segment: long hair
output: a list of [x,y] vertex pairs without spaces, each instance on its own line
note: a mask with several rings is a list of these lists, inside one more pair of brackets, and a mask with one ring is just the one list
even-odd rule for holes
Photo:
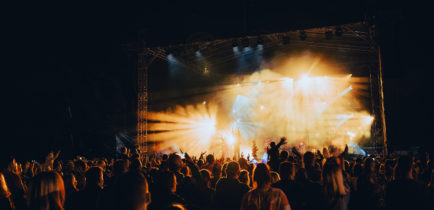
[[118,181],[115,185],[115,197],[117,201],[116,204],[116,209],[146,209],[147,205],[151,202],[151,195],[149,189],[148,183],[145,176],[142,172],[133,170],[124,174],[120,176]]
[[324,165],[323,170],[323,183],[324,181],[323,191],[325,198],[328,204],[330,204],[335,201],[335,199],[339,196],[346,195],[347,191],[346,187],[345,187],[343,178],[342,169],[340,165],[341,160],[335,157],[332,157],[327,159]]
[[254,170],[253,174],[253,180],[255,181],[256,187],[257,188],[262,188],[266,186],[267,184],[271,184],[271,179],[270,170],[268,166],[268,165],[261,163],[262,164],[258,164]]
[[54,171],[48,172],[42,172],[35,177],[32,181],[28,197],[29,201],[29,209],[36,210],[36,209],[45,210],[53,210],[51,209],[60,210],[64,209],[65,194],[64,183],[62,177],[58,173]]

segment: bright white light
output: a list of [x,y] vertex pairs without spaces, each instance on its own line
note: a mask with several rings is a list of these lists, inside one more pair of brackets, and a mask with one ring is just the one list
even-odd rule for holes
[[363,122],[365,125],[369,125],[373,122],[374,118],[375,117],[370,116],[366,116],[364,117],[363,118]]
[[205,101],[203,101],[202,104],[204,105],[208,102]]
[[235,144],[234,143],[236,142],[236,139],[231,132],[225,132],[222,136],[222,137],[227,144],[231,146]]
[[293,88],[293,79],[285,77],[281,79],[283,81],[282,84],[283,87],[290,90]]
[[259,86],[263,85],[262,84],[262,82],[260,81],[256,84]]
[[356,135],[356,134],[350,131],[347,131],[347,134],[350,138],[351,141]]
[[260,106],[260,110],[264,110],[265,107],[262,105]]

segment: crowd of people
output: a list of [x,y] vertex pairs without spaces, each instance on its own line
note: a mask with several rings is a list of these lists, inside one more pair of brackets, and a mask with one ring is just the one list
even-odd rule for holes
[[267,163],[258,163],[249,157],[218,158],[211,154],[202,153],[199,157],[191,157],[188,153],[156,154],[142,154],[123,148],[121,156],[115,159],[99,158],[88,160],[82,157],[66,160],[59,158],[59,153],[49,153],[41,163],[34,161],[19,163],[12,157],[2,160],[0,176],[0,209],[143,209],[202,209],[206,210],[221,209],[277,210],[324,209],[342,210],[349,209],[361,210],[372,209],[433,209],[434,192],[432,163],[428,154],[418,157],[402,156],[394,158],[377,156],[361,156],[355,157],[349,156],[347,147],[343,151],[331,146],[320,151],[300,153],[295,147],[288,151],[279,148],[286,141],[283,137],[277,144],[273,142],[267,150],[268,158]]

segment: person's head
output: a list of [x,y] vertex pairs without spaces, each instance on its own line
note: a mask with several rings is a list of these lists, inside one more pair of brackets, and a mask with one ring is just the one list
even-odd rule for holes
[[92,167],[86,172],[86,189],[89,188],[93,188],[97,187],[102,188],[104,184],[103,171],[100,167],[96,166]]
[[191,173],[190,168],[186,165],[184,165],[181,169],[180,171],[184,176],[191,177]]
[[115,176],[118,176],[124,173],[128,172],[129,164],[129,160],[125,159],[117,159],[113,166],[113,172]]
[[200,173],[202,178],[205,183],[206,183],[207,187],[210,187],[211,185],[211,173],[210,171],[206,169],[202,169],[201,171],[200,169]]
[[167,160],[169,156],[167,154],[163,154],[162,157],[162,161],[166,161]]
[[290,154],[286,151],[282,151],[280,154],[280,160],[282,161],[286,161],[289,155]]
[[280,177],[278,173],[274,171],[272,171],[270,172],[271,178],[271,184],[273,184],[279,181],[280,181]]
[[257,188],[264,188],[270,185],[271,185],[271,178],[270,171],[268,165],[261,163],[259,164],[258,164],[254,170],[253,175],[253,179],[255,183]]
[[363,167],[363,171],[365,175],[370,175],[374,173],[376,169],[376,163],[374,159],[372,158],[367,158],[364,163]]
[[140,159],[136,158],[131,161],[130,170],[135,170],[137,171],[142,169],[142,161],[141,163]]
[[182,160],[180,156],[176,154],[171,154],[169,157],[168,162],[168,166],[169,170],[175,173],[179,172],[181,169],[183,165],[183,164]]
[[280,176],[282,180],[288,180],[286,179],[293,180],[294,180],[295,174],[295,168],[293,163],[285,161],[280,164],[279,169]]
[[306,167],[313,167],[315,163],[315,157],[314,153],[313,153],[309,151],[307,152],[303,155],[303,160]]
[[199,159],[197,163],[198,167],[201,168],[202,168],[202,167],[204,164],[202,159]]
[[243,169],[244,170],[241,170],[239,178],[238,178],[240,182],[245,184],[249,186],[250,186],[250,182],[249,173],[247,170]]
[[401,156],[398,160],[397,165],[395,169],[395,175],[397,179],[406,178],[408,178],[412,179],[412,166],[413,162],[411,157],[407,156]]
[[81,174],[85,173],[87,169],[87,167],[88,167],[86,162],[83,160],[76,160],[74,163],[75,168],[74,166],[75,171]]
[[270,144],[271,148],[277,147],[276,146],[275,142],[271,142]]
[[210,154],[206,156],[206,162],[209,164],[213,164],[215,160],[213,155],[211,154]]
[[213,168],[212,169],[212,176],[216,178],[219,178],[221,176],[222,170],[222,166],[219,164],[214,164]]
[[35,176],[31,183],[28,197],[29,203],[29,209],[47,209],[45,210],[54,209],[63,209],[65,198],[65,193],[63,179],[58,173],[54,171],[48,172],[42,172]]
[[227,165],[226,171],[226,175],[228,178],[237,179],[240,173],[240,167],[238,163],[239,162],[231,161],[233,162],[229,162]]
[[156,186],[159,186],[164,192],[168,192],[175,193],[177,189],[177,182],[176,177],[174,173],[170,171],[161,171],[156,178]]
[[65,186],[65,190],[68,191],[78,191],[77,186],[77,181],[74,174],[70,173],[63,175],[63,177]]
[[149,191],[148,183],[143,173],[139,171],[132,171],[122,174],[119,178],[115,186],[115,192],[116,196],[115,197],[117,200],[116,205],[116,209],[121,209],[142,210],[146,210],[151,201],[151,195]]
[[346,190],[343,177],[342,170],[340,163],[341,160],[335,157],[332,157],[327,159],[323,167],[323,170],[322,175],[323,173],[324,191],[326,195],[330,202],[330,199],[337,195],[344,195],[346,194]]
[[363,171],[362,165],[360,163],[356,163],[353,167],[353,176],[355,177],[359,177],[362,173],[362,169]]
[[120,152],[122,152],[120,153],[124,155],[128,154],[128,150],[127,147],[123,146],[125,147],[122,147]]
[[66,161],[64,163],[63,170],[64,174],[66,174],[73,173],[74,171],[74,162],[71,160]]

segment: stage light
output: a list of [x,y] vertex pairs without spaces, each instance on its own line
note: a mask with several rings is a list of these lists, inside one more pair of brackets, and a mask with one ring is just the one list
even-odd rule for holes
[[343,35],[342,34],[343,32],[341,27],[339,26],[337,27],[336,27],[335,31],[335,35],[339,37]]
[[261,36],[258,36],[257,39],[257,43],[258,45],[262,45],[263,44],[263,40]]
[[233,39],[232,44],[233,47],[237,47],[238,45],[238,43],[236,39]]
[[242,44],[243,48],[245,48],[249,46],[249,41],[248,37],[244,37],[242,40]]
[[369,125],[373,122],[374,118],[375,117],[369,116],[364,116],[363,119],[364,124]]
[[347,135],[350,137],[350,141],[354,139],[353,138],[357,135],[353,132],[349,131],[347,131]]
[[203,105],[207,105],[205,104],[208,102],[204,101],[202,103]]
[[285,35],[281,37],[282,43],[282,44],[286,45],[290,43],[290,37],[287,35]]
[[301,30],[300,33],[299,38],[300,36],[300,40],[306,40],[307,36],[306,32],[303,30]]
[[265,108],[262,104],[260,107],[260,110],[264,110]]
[[329,30],[325,32],[325,38],[328,40],[332,39],[333,35],[332,31]]

